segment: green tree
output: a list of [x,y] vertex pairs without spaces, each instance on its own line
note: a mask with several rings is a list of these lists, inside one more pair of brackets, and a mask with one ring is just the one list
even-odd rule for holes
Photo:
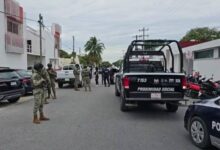
[[83,56],[79,56],[79,58],[80,64],[87,65],[91,64],[91,60],[89,56],[87,55]]
[[89,41],[87,41],[87,43],[85,45],[85,52],[88,52],[88,56],[89,56],[91,61],[97,65],[100,64],[100,63],[102,59],[101,55],[103,51],[105,48],[104,44],[102,43],[98,40],[97,39],[96,37],[91,37]]
[[101,64],[101,67],[110,67],[112,64],[111,63],[107,61],[103,61]]
[[71,58],[71,55],[64,50],[59,50],[60,59],[61,58]]
[[112,63],[114,66],[119,67],[120,67],[123,61],[124,60],[119,59],[121,60],[117,60],[117,61]]
[[205,27],[201,28],[196,28],[192,29],[186,33],[186,35],[180,40],[183,41],[189,41],[193,40],[202,41],[209,41],[213,40],[218,39],[220,38],[220,30],[219,32],[216,28],[212,28]]

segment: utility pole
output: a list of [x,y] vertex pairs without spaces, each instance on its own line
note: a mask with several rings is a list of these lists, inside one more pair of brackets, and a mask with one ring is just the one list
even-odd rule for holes
[[[143,37],[143,41],[145,41],[145,37],[149,38],[148,37],[150,36],[145,34],[147,30],[148,32],[149,30],[149,28],[146,29],[144,26],[143,29],[139,29],[139,32],[143,32],[143,35],[138,36],[141,37]],[[144,50],[145,49],[143,45],[142,49]],[[144,44],[144,43],[143,42],[143,44]]]
[[145,28],[145,26],[143,29],[139,29],[139,32],[143,32],[143,34],[138,37],[143,37],[143,39],[144,41],[146,36],[148,39],[149,35],[148,34],[146,35],[146,31],[149,31],[149,28]]
[[75,37],[73,35],[73,52],[75,52]]
[[[75,51],[75,39],[74,34],[72,38],[73,38],[73,55]],[[73,63],[74,61],[74,56],[73,58]]]
[[43,17],[40,13],[39,15],[39,21],[38,21],[40,29],[40,37],[39,35],[40,39],[40,63],[44,63],[42,61],[42,33],[43,21]]

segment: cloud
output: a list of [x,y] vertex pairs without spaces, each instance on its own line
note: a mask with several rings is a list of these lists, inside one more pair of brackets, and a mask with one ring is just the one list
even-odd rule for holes
[[41,0],[17,0],[24,7],[27,17],[32,18],[37,20],[39,12],[43,13],[45,25],[50,25],[55,22],[61,24],[63,29],[62,40],[65,47],[72,47],[72,36],[74,35],[76,39],[76,50],[80,47],[83,49],[85,43],[91,36],[95,36],[105,43],[106,47],[103,57],[106,60],[114,61],[122,56],[122,50],[126,50],[132,39],[132,36],[136,34],[142,34],[137,30],[143,27],[149,27],[149,32],[150,38],[163,39],[175,39],[179,40],[187,31],[194,27],[207,26],[211,27],[215,26],[219,26],[220,14],[220,0],[185,0],[187,1],[179,0],[136,0],[138,1],[130,0],[63,0],[55,0],[51,1]]

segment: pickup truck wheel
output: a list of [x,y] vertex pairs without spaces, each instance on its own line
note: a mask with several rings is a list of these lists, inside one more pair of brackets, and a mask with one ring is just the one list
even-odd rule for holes
[[168,103],[170,102],[166,103],[166,107],[168,112],[176,112],[177,111],[179,106],[178,105],[177,103]]
[[122,96],[121,95],[121,99],[120,110],[123,112],[127,112],[128,111],[128,107],[126,106],[126,102],[124,97]]
[[63,83],[58,83],[58,87],[61,88],[63,88]]
[[118,90],[117,89],[116,84],[115,87],[115,96],[120,96],[120,94]]
[[8,99],[8,102],[11,103],[15,103],[21,98],[20,97],[16,98]]

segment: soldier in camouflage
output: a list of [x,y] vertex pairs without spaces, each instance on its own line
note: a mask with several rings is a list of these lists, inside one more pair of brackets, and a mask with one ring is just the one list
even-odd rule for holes
[[48,66],[47,72],[48,72],[50,78],[51,88],[48,88],[48,97],[49,99],[51,94],[51,90],[52,88],[53,95],[53,99],[56,99],[56,95],[55,82],[57,75],[57,74],[52,67],[52,64],[49,63],[47,66]]
[[49,97],[48,93],[48,89],[51,89],[51,86],[50,77],[47,71],[44,67],[42,64],[42,66],[41,75],[46,82],[46,86],[47,85],[45,89],[44,90],[44,104],[48,104],[49,102],[47,100]]
[[90,74],[90,70],[86,67],[88,66],[84,66],[84,69],[82,71],[82,76],[83,82],[85,89],[86,92],[87,90],[87,86],[89,89],[90,92],[91,90],[91,83]]
[[74,86],[75,91],[79,91],[78,86],[79,86],[80,78],[79,80],[80,72],[80,66],[77,64],[76,64],[73,71],[75,77]]
[[[42,68],[42,64],[38,63],[39,64],[35,64],[34,67],[32,75],[33,90],[34,100],[33,118],[33,123],[38,124],[40,124],[40,121],[46,121],[50,119],[44,116],[43,110],[44,98],[44,87],[46,87],[46,82],[42,76],[41,75]],[[39,119],[38,117],[38,110],[40,114],[40,115]]]

